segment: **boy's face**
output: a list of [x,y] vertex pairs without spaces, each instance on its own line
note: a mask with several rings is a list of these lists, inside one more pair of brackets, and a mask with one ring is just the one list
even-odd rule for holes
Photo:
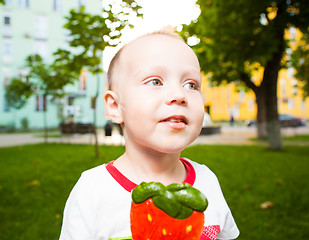
[[166,153],[178,153],[195,140],[200,132],[202,124],[204,112],[203,102],[200,91],[201,85],[200,67],[197,58],[191,48],[180,40],[169,36],[161,35],[156,34],[142,37],[126,46],[119,60],[119,64],[115,70],[115,92],[119,98],[119,109],[123,123],[124,129],[124,135],[126,139],[126,146],[133,146],[137,148],[148,149]]

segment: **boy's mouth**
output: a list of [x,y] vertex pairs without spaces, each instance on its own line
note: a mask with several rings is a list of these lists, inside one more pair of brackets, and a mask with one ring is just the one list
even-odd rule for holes
[[175,116],[171,116],[160,121],[161,123],[165,123],[171,128],[176,130],[180,130],[185,128],[188,123],[188,121],[186,117],[182,115],[173,115]]

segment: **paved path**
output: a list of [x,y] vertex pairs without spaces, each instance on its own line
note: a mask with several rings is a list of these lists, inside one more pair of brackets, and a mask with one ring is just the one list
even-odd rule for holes
[[[256,137],[256,129],[248,127],[238,127],[222,126],[220,134],[199,136],[192,144],[230,144],[241,145],[256,144],[256,141],[249,140]],[[19,134],[13,133],[15,134],[0,134],[0,147],[15,146],[29,144],[43,143],[45,138],[38,137],[38,133],[25,133]],[[50,138],[47,140],[51,143],[54,142],[59,143],[82,144],[94,144],[94,136],[91,134],[76,134],[69,136],[65,136],[58,138]],[[102,131],[99,131],[98,136],[98,141],[100,145],[104,144],[109,145],[123,145],[124,141],[122,137],[117,133],[112,137],[105,137]],[[282,136],[290,136],[304,134],[309,134],[309,126],[292,129],[282,129]],[[309,145],[309,142],[289,142],[289,144]]]
[[[236,126],[232,127],[225,125],[227,126],[222,126],[221,130],[221,134],[201,136],[198,137],[193,144],[218,144],[241,145],[258,144],[256,143],[268,145],[266,141],[262,142],[262,141],[258,142],[252,139],[257,137],[257,133],[256,128],[252,127],[240,126],[242,127]],[[293,136],[298,135],[309,134],[309,126],[304,127],[294,128],[283,128],[281,131],[282,136]],[[309,142],[285,141],[284,140],[284,144],[297,145],[309,145]]]

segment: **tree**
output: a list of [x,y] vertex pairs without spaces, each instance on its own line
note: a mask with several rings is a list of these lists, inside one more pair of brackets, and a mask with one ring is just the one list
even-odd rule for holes
[[[184,26],[183,33],[185,37],[195,36],[199,39],[199,43],[193,46],[200,60],[201,68],[204,73],[209,73],[210,80],[215,84],[220,84],[224,82],[233,82],[237,83],[242,82],[255,93],[258,110],[257,115],[258,137],[268,136],[270,149],[277,150],[282,150],[282,145],[280,131],[280,124],[278,119],[277,100],[277,85],[278,73],[281,68],[285,66],[285,52],[288,46],[285,37],[285,30],[292,26],[300,29],[301,31],[308,27],[308,18],[309,8],[306,0],[256,0],[252,1],[242,0],[233,1],[213,0],[198,0],[197,3],[200,7],[201,13],[197,20],[192,22],[189,26]],[[263,77],[258,81],[253,80],[253,72],[258,69],[263,69]]]
[[29,97],[33,94],[32,87],[31,83],[28,81],[24,81],[20,79],[14,78],[13,78],[5,88],[6,90],[5,97],[9,106],[14,108],[17,109],[21,109],[26,103]]
[[0,0],[0,4],[5,5],[5,0]]
[[[6,92],[5,96],[9,106],[18,109],[22,108],[33,94],[40,94],[45,100],[47,97],[58,98],[64,96],[63,87],[68,84],[72,84],[78,76],[64,68],[62,64],[58,62],[55,62],[49,65],[44,63],[40,55],[35,54],[27,57],[26,60],[26,66],[29,71],[27,75],[22,79],[13,78],[10,82],[6,87]],[[43,112],[43,116],[44,133],[45,143],[49,142],[48,141],[48,131],[46,111],[46,107],[44,107]]]
[[96,126],[96,101],[99,94],[100,86],[100,75],[103,71],[102,67],[102,56],[104,49],[108,46],[113,46],[119,43],[119,39],[121,36],[121,31],[127,26],[132,27],[128,21],[128,15],[133,12],[136,13],[136,17],[141,15],[137,11],[141,8],[132,0],[123,0],[118,2],[121,8],[117,4],[115,5],[113,1],[104,7],[102,16],[98,15],[93,15],[86,12],[84,6],[77,10],[72,9],[66,18],[67,22],[63,27],[69,30],[71,39],[68,43],[72,49],[60,49],[54,54],[57,59],[56,61],[61,62],[68,70],[79,74],[83,68],[87,68],[93,75],[96,75],[97,81],[96,94],[92,98],[92,104],[94,111],[93,121],[95,129],[95,151],[97,159],[99,155]]
[[16,119],[16,115],[17,110],[21,109],[26,104],[29,97],[33,94],[32,87],[31,83],[26,79],[22,79],[14,78],[10,80],[10,81],[5,87],[5,96],[7,103],[8,106],[13,108],[15,109],[14,114],[14,119]]
[[303,85],[302,87],[304,91],[304,97],[308,97],[309,95],[309,29],[306,30],[308,31],[304,31],[301,39],[295,51],[293,51],[292,56],[292,65],[296,70],[295,77],[301,81]]
[[[74,83],[74,81],[79,77],[73,72],[68,71],[62,64],[56,61],[51,64],[44,63],[42,57],[39,55],[35,54],[27,57],[26,60],[26,65],[29,70],[29,75],[28,73],[27,79],[29,79],[31,87],[33,93],[40,94],[45,100],[49,97],[56,98],[61,98],[64,94],[64,86]],[[48,142],[48,133],[47,114],[47,110],[44,106],[43,113],[44,137],[46,145]],[[26,97],[30,95],[24,95]]]

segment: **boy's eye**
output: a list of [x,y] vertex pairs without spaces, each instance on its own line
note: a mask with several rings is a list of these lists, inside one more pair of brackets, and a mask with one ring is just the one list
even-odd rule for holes
[[161,81],[158,79],[153,79],[151,80],[146,83],[147,85],[158,86],[162,86],[163,85]]
[[184,87],[190,90],[198,90],[199,88],[198,84],[193,82],[189,82],[185,84]]

